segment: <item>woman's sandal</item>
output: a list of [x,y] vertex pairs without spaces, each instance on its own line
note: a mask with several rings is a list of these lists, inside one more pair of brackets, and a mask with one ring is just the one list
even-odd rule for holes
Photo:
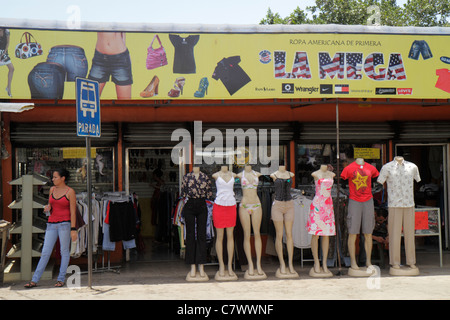
[[64,286],[64,282],[60,281],[58,281],[55,285],[55,287],[63,287]]
[[37,284],[33,282],[30,281],[30,282],[24,285],[24,287],[28,289],[32,288],[37,287]]

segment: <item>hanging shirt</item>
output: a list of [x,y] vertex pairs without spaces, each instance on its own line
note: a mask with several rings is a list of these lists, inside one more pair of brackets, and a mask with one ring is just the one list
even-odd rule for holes
[[193,172],[191,172],[186,174],[183,178],[180,196],[183,198],[204,198],[208,199],[212,198],[212,192],[211,181],[207,175],[200,171],[197,179]]
[[341,174],[341,178],[349,181],[349,198],[355,201],[361,202],[365,202],[373,198],[371,185],[372,181],[371,180],[379,175],[378,170],[372,165],[366,162],[362,166],[354,162],[349,165],[345,167]]
[[169,38],[175,49],[173,68],[173,73],[189,74],[196,73],[196,66],[194,54],[194,46],[198,43],[200,35],[191,35],[187,37],[181,37],[177,35],[169,34]]
[[240,56],[233,56],[231,57],[222,59],[217,65],[212,76],[213,79],[218,80],[220,79],[228,91],[230,95],[232,95],[249,82],[252,80],[239,65],[241,61]]
[[420,182],[421,180],[418,168],[414,163],[404,160],[399,164],[395,159],[382,167],[377,181],[382,184],[387,181],[388,201],[388,207],[414,207],[414,180]]

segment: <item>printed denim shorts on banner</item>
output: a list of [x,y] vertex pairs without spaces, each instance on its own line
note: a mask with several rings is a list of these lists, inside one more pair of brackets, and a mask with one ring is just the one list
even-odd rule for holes
[[424,60],[434,57],[433,56],[429,46],[425,40],[415,40],[412,44],[409,53],[408,57],[412,59],[417,60],[418,60],[420,55],[421,53]]

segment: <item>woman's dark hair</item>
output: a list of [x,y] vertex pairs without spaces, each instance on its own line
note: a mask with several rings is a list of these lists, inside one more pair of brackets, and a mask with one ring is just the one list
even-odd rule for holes
[[59,168],[54,170],[53,171],[53,172],[57,172],[58,173],[60,177],[65,177],[65,182],[67,183],[70,178],[70,174],[69,171],[63,168]]

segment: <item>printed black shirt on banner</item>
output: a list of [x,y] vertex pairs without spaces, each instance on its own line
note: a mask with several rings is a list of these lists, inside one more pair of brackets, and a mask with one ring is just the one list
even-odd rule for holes
[[183,198],[191,198],[189,199],[197,198],[201,198],[212,199],[212,192],[211,181],[207,175],[200,171],[197,179],[193,172],[191,172],[186,174],[183,178],[180,196]]
[[249,82],[252,80],[239,65],[241,61],[240,56],[233,56],[231,57],[222,59],[217,65],[214,72],[212,76],[213,79],[218,80],[220,79],[228,91],[230,95],[232,95]]
[[194,46],[198,43],[200,35],[191,35],[187,37],[181,37],[177,35],[169,34],[169,38],[175,49],[173,68],[173,73],[189,74],[196,73],[196,66],[194,54]]

